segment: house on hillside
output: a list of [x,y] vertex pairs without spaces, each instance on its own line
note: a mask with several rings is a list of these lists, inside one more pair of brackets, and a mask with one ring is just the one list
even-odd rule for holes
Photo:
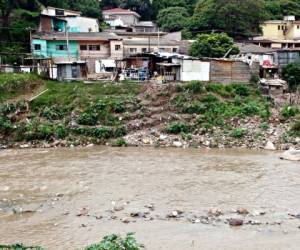
[[157,30],[157,25],[151,21],[146,21],[140,22],[140,15],[134,11],[133,11],[126,9],[118,8],[115,8],[111,9],[103,10],[102,13],[103,18],[106,23],[109,24],[112,29],[116,29],[120,28],[135,32],[156,32]]
[[98,19],[86,17],[81,16],[80,12],[49,7],[42,9],[40,16],[40,22],[38,31],[41,32],[95,32],[99,32],[99,24]]
[[102,32],[103,33],[95,33],[89,32],[85,33],[81,32],[82,33],[69,33],[67,37],[65,33],[38,33],[33,35],[32,40],[33,54],[38,58],[50,59],[54,62],[64,61],[73,62],[84,61],[87,66],[87,74],[92,74],[96,73],[96,62],[103,59],[119,59],[123,58],[123,44],[121,39],[114,34]]
[[253,38],[252,42],[257,45],[264,47],[276,49],[285,49],[289,48],[291,49],[296,48],[300,48],[300,21],[296,21],[295,16],[285,16],[283,20],[273,20],[265,21],[261,26],[262,32],[262,36],[256,37]]
[[238,59],[243,61],[249,64],[250,65],[254,62],[258,62],[261,66],[266,64],[270,65],[274,65],[275,61],[274,54],[275,50],[274,49],[261,47],[257,45],[249,43],[236,43],[236,45],[239,49],[239,54],[237,55],[232,56],[232,58]]

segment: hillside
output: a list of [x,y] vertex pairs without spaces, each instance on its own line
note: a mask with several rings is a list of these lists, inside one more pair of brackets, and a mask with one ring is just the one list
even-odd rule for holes
[[[206,84],[199,82],[192,82],[185,84],[175,84],[158,86],[151,83],[144,85],[126,82],[118,84],[104,83],[85,84],[81,83],[61,83],[42,80],[35,75],[1,74],[0,78],[6,80],[1,82],[0,109],[0,147],[44,147],[90,145],[88,144],[131,145],[172,146],[181,147],[236,147],[263,148],[269,141],[273,142],[278,149],[300,146],[300,124],[299,110],[293,107],[284,107],[280,110],[275,109],[272,104],[262,97],[256,87],[236,84],[225,85],[217,84]],[[46,89],[45,93],[30,101],[32,96]]]

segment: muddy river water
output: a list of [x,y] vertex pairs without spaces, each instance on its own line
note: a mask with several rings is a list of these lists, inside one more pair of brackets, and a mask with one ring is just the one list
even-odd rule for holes
[[[31,245],[41,245],[48,249],[76,249],[99,241],[105,234],[135,232],[137,239],[149,249],[285,249],[300,249],[300,164],[296,162],[283,161],[279,159],[280,153],[251,151],[182,149],[127,148],[93,147],[81,149],[58,149],[8,150],[0,151],[0,243],[22,242]],[[245,225],[238,227],[230,227],[226,221],[231,218],[242,218]],[[250,214],[241,215],[234,212],[238,208],[246,208]],[[184,212],[174,218],[166,218],[176,210]],[[209,209],[219,215],[208,216]],[[139,213],[138,217],[133,217],[132,213]]]

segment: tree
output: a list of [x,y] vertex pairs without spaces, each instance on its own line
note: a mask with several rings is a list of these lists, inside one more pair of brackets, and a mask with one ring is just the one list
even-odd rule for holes
[[291,91],[295,91],[300,84],[300,62],[296,62],[298,63],[291,63],[284,67],[282,73],[283,79],[284,79],[288,82],[289,88]]
[[193,31],[214,30],[220,30],[229,34],[230,35],[235,37],[240,36],[248,36],[252,33],[256,33],[260,31],[259,25],[265,18],[264,4],[263,0],[255,0],[257,1],[249,0],[199,0],[194,13],[193,17],[189,20],[188,25],[189,29]]
[[118,0],[102,0],[100,4],[101,5],[101,9],[109,9],[118,7],[120,5],[120,1]]
[[198,0],[153,0],[152,3],[153,14],[153,18],[156,18],[159,12],[160,11],[167,8],[172,7],[182,7],[186,8],[189,14],[192,15],[194,11],[195,5],[197,1]]
[[97,0],[69,0],[69,7],[74,10],[80,11],[82,14],[84,16],[96,18],[100,18],[101,17],[100,2]]
[[164,31],[171,32],[178,31],[183,29],[187,20],[188,14],[187,9],[182,7],[170,7],[159,11],[157,18],[157,22],[160,28],[161,27]]
[[228,36],[227,34],[223,33],[216,33],[212,34],[204,34],[198,35],[197,39],[196,40],[191,46],[189,50],[189,55],[196,57],[208,57],[219,58],[225,56],[226,53],[232,54],[236,54],[240,51],[239,50],[234,44],[233,39]]

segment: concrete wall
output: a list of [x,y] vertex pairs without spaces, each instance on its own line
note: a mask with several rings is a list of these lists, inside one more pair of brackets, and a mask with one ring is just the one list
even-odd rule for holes
[[67,18],[63,18],[67,21],[67,24],[69,28],[69,32],[99,32],[99,25],[97,19],[82,17],[65,17]]
[[[55,9],[56,8],[44,8],[41,12],[41,14],[46,15],[52,16],[56,16]],[[64,14],[65,16],[70,15],[75,15],[79,16],[80,15],[79,13],[66,10],[64,10]]]
[[[145,45],[147,44],[143,45],[124,45],[124,55],[126,56],[133,55],[137,53],[142,53],[144,52],[143,49],[146,49],[147,53],[149,49],[149,45]],[[172,50],[175,49],[177,53],[179,50],[179,45],[169,46],[161,45],[160,47],[159,45],[160,51],[161,52],[170,52],[168,53],[174,52],[176,52]],[[150,52],[158,52],[158,46],[156,45],[151,44],[150,47]],[[135,49],[135,52],[132,52],[131,49]]]
[[[47,53],[49,57],[68,57],[68,50],[57,50],[56,47],[58,45],[67,45],[67,42],[65,41],[47,41]],[[78,49],[78,45],[76,41],[70,41],[69,44],[69,55],[72,57],[78,57],[79,55]]]
[[172,59],[172,63],[176,63],[181,65],[180,70],[180,76],[179,74],[180,81],[190,81],[194,80],[205,81],[209,81],[210,79],[210,63],[208,62],[203,62],[199,60],[190,60],[176,59]]
[[111,13],[109,14],[104,14],[104,20],[108,18],[107,17],[118,19],[121,19],[125,25],[130,26],[131,26],[138,23],[139,22],[139,18],[133,14],[115,14]]
[[[111,40],[110,43],[110,55],[112,59],[122,59],[124,55],[123,41],[113,40]],[[116,50],[116,46],[118,46],[121,48],[118,50]]]
[[[32,41],[32,45],[33,53],[35,56],[40,57],[46,58],[48,56],[47,49],[47,41],[45,40],[33,39]],[[41,49],[39,50],[35,50],[35,45],[40,45]]]
[[290,63],[293,63],[300,60],[300,51],[286,51],[282,50],[284,51],[277,51],[277,53],[275,55],[275,63],[279,65],[279,68],[281,68],[285,66]]

